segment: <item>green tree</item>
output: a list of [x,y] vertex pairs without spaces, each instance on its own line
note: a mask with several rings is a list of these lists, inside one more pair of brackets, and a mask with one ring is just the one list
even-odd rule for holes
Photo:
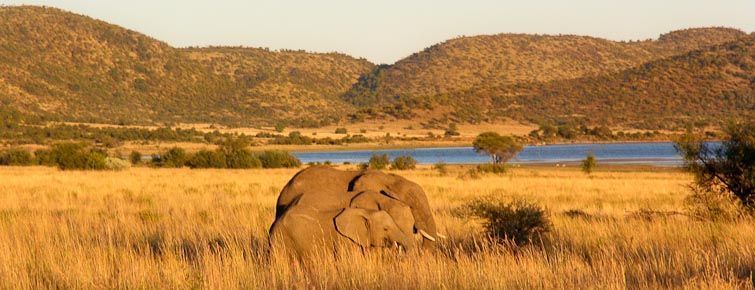
[[473,146],[476,152],[481,152],[489,155],[492,159],[494,164],[502,164],[514,157],[517,153],[523,149],[523,146],[510,136],[502,136],[494,132],[485,132],[477,136],[473,143]]
[[726,137],[719,146],[704,141],[699,134],[695,134],[690,130],[681,138],[675,142],[675,146],[684,158],[685,168],[694,174],[695,180],[694,189],[711,193],[724,194],[736,197],[742,204],[751,209],[755,208],[755,120],[736,124],[731,124],[725,128]]
[[582,161],[581,165],[582,171],[588,174],[591,174],[594,170],[597,165],[596,160],[594,154],[591,152],[587,154],[586,158]]
[[390,163],[390,162],[389,158],[387,154],[373,154],[369,160],[368,163],[368,167],[372,169],[374,169],[381,170],[386,168]]
[[258,160],[259,159],[261,163],[263,168],[296,168],[301,166],[301,161],[297,158],[288,152],[284,151],[265,151],[257,155]]
[[99,170],[106,169],[106,159],[107,155],[105,153],[95,149],[89,148],[83,144],[77,143],[61,143],[53,146],[50,152],[49,161],[57,166],[62,170]]
[[188,160],[188,156],[185,150],[181,148],[177,147],[173,147],[163,154],[158,158],[157,163],[159,166],[164,167],[179,168],[184,166]]
[[447,137],[459,136],[460,134],[458,131],[458,127],[456,123],[450,123],[447,129],[445,130],[444,135]]
[[415,169],[416,167],[417,162],[413,157],[406,155],[408,156],[401,156],[395,157],[391,164],[391,169],[398,170],[402,170]]
[[32,155],[29,151],[21,149],[14,148],[4,151],[0,151],[0,165],[20,166],[31,165],[33,164],[34,159]]
[[220,150],[212,151],[204,149],[194,154],[189,160],[186,164],[191,168],[227,168],[226,155]]
[[275,125],[275,131],[280,133],[284,131],[286,126],[283,124],[280,123]]
[[130,159],[131,164],[136,165],[140,163],[141,163],[142,158],[142,154],[140,152],[136,151],[132,151],[129,156],[129,161]]

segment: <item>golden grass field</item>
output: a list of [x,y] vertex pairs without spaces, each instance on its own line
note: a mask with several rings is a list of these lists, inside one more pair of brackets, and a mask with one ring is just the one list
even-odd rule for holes
[[[0,168],[0,289],[23,288],[303,288],[647,288],[753,288],[755,260],[755,224],[750,220],[727,222],[697,221],[678,215],[648,219],[632,216],[637,210],[681,211],[691,177],[678,171],[599,171],[590,177],[573,168],[516,168],[503,176],[489,176],[476,180],[457,179],[459,168],[444,177],[427,167],[399,173],[421,184],[426,190],[441,232],[448,236],[437,253],[395,255],[390,253],[351,254],[336,260],[320,259],[306,264],[269,256],[266,239],[277,194],[296,170],[206,170],[134,168],[119,172],[65,172],[52,168],[33,167],[5,168]],[[516,248],[488,243],[478,222],[458,218],[450,213],[471,198],[490,194],[505,199],[522,198],[545,205],[553,220],[553,229],[545,243]],[[564,211],[580,209],[593,217],[569,217]]]

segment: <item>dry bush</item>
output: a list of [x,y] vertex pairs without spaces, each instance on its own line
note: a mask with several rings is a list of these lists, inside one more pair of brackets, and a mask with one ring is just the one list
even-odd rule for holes
[[522,200],[518,200],[511,202],[507,202],[491,197],[485,197],[476,199],[464,205],[459,211],[461,216],[481,218],[485,229],[488,236],[494,239],[505,243],[510,242],[516,245],[524,245],[543,238],[543,235],[551,230],[552,224],[546,210],[537,204]]

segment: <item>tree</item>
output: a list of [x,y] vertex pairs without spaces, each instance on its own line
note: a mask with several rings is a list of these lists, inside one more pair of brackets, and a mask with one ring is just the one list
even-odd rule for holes
[[368,165],[369,168],[374,169],[381,170],[386,168],[390,162],[389,158],[387,154],[373,154],[369,160]]
[[447,129],[445,130],[444,135],[447,137],[459,136],[460,134],[458,131],[458,127],[456,123],[450,123]]
[[142,154],[140,152],[136,151],[132,151],[129,157],[131,164],[136,165],[140,163],[141,163],[142,158]]
[[581,166],[582,167],[582,171],[588,174],[591,174],[594,170],[594,169],[597,165],[595,157],[592,152],[591,152],[587,154],[586,159],[583,160]]
[[188,156],[185,150],[179,147],[173,147],[164,153],[156,160],[159,166],[164,167],[179,168],[184,166],[188,160]]
[[744,123],[732,124],[725,128],[726,138],[719,144],[706,142],[697,134],[693,133],[691,129],[675,143],[676,148],[684,158],[684,167],[695,175],[695,183],[693,188],[707,192],[734,195],[742,204],[751,209],[755,208],[755,121],[749,121]]
[[415,169],[416,167],[417,161],[411,156],[407,155],[405,156],[401,156],[395,157],[391,164],[391,169],[396,170],[402,170]]
[[510,159],[514,157],[517,153],[523,149],[523,146],[510,136],[502,136],[494,132],[485,132],[477,136],[473,143],[473,146],[476,152],[480,153],[481,152],[489,155],[492,159],[494,164],[501,164],[506,162]]

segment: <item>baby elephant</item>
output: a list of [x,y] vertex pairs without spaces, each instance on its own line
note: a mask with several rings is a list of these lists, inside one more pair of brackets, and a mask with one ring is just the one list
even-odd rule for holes
[[415,248],[416,241],[413,234],[414,220],[410,208],[402,203],[376,192],[366,191],[355,196],[352,201],[350,207],[337,210],[322,211],[314,208],[295,204],[286,210],[282,216],[274,222],[270,230],[270,242],[274,249],[284,249],[290,251],[299,256],[307,256],[317,252],[326,253],[331,253],[339,247],[359,246],[363,248],[376,247],[388,247],[399,246],[407,250]]

